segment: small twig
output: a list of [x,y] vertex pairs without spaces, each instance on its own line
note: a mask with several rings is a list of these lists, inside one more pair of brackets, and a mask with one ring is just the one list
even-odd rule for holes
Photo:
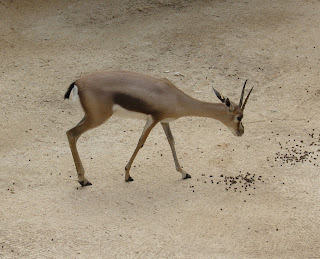
[[[271,120],[274,121],[304,121],[307,119],[294,119],[278,118],[272,118]],[[246,122],[246,124],[249,124],[258,123],[271,121],[269,120],[258,120],[260,121],[256,121]]]

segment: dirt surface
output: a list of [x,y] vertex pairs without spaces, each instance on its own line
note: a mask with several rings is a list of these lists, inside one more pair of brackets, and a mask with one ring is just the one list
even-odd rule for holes
[[[320,103],[319,72],[320,50],[320,1],[168,1],[164,0],[124,1],[0,1],[0,48],[1,54],[0,101],[0,258],[320,258],[320,210],[319,171],[320,139],[319,115]],[[80,138],[78,146],[88,179],[94,184],[90,187],[80,188],[65,132],[82,119],[82,112],[70,101],[63,100],[63,96],[70,83],[81,76],[96,70],[131,70],[169,79],[185,92],[200,100],[218,102],[211,89],[212,85],[232,100],[238,102],[243,82],[248,78],[248,87],[256,86],[246,107],[244,119],[245,133],[241,138],[235,137],[219,122],[203,118],[183,118],[171,123],[180,162],[192,178],[184,181],[175,170],[169,146],[161,127],[157,126],[151,133],[144,148],[139,152],[131,172],[135,182],[124,183],[124,168],[136,145],[144,125],[143,121],[112,118],[102,126],[86,133]],[[185,76],[174,76],[178,71]]]

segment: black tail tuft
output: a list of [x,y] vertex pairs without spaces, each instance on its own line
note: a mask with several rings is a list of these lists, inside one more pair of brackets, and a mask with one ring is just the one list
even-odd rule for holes
[[69,87],[64,96],[64,99],[69,99],[70,95],[70,94],[72,90],[75,85],[75,82],[73,82]]

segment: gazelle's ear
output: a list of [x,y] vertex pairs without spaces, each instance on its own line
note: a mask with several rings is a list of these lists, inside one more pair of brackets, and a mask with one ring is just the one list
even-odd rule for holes
[[223,103],[225,103],[229,108],[231,104],[229,98],[226,98],[212,87],[213,90],[219,100]]
[[225,102],[225,103],[229,108],[231,105],[229,98],[227,98]]
[[228,107],[230,112],[233,112],[236,108],[236,106],[232,103],[231,102],[228,97],[227,99],[226,97],[226,99],[225,103],[227,107]]

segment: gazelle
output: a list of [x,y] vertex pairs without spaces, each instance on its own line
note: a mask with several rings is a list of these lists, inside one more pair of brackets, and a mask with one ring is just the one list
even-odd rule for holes
[[180,90],[172,83],[166,79],[160,79],[150,76],[133,72],[121,71],[114,71],[110,72],[104,71],[89,75],[77,80],[71,84],[64,97],[68,99],[72,90],[73,92],[73,97],[79,97],[81,105],[85,114],[82,120],[73,128],[66,132],[78,175],[79,183],[83,186],[87,186],[92,184],[83,176],[85,172],[77,150],[76,143],[81,134],[102,124],[113,115],[117,115],[123,117],[127,117],[145,119],[146,123],[137,145],[130,159],[125,168],[125,182],[133,181],[129,173],[132,164],[140,148],[142,148],[150,132],[156,124],[160,122],[163,128],[171,148],[175,165],[177,171],[181,173],[184,180],[192,177],[182,169],[178,160],[175,149],[174,139],[168,123],[184,116],[192,116],[209,117],[221,121],[235,136],[241,136],[244,132],[244,128],[241,121],[243,117],[243,111],[253,88],[252,87],[243,104],[243,99],[246,82],[243,87],[239,104],[235,104],[218,92],[213,88],[216,95],[222,103],[210,103],[197,100],[189,96]]

